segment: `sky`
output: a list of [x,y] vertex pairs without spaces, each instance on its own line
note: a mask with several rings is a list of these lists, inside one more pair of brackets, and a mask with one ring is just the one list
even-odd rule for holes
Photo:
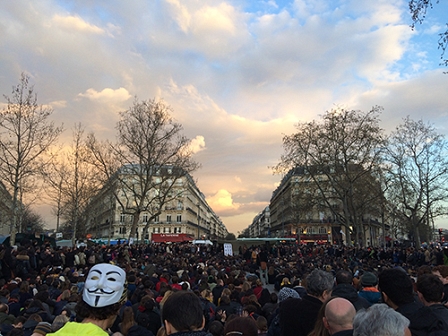
[[[440,52],[437,48],[438,34],[443,31],[448,19],[448,5],[446,1],[434,5],[423,24],[410,29],[411,19],[406,1],[382,0],[375,1],[359,0],[221,0],[138,0],[126,1],[64,0],[16,1],[0,0],[0,93],[10,95],[12,86],[18,84],[22,71],[30,76],[40,103],[53,108],[52,120],[66,128],[59,142],[71,143],[71,127],[80,122],[100,138],[114,139],[118,113],[130,107],[134,100],[163,99],[172,109],[172,117],[183,126],[183,134],[190,138],[195,149],[194,158],[202,167],[192,175],[211,206],[231,233],[243,231],[269,203],[272,193],[282,178],[270,168],[278,163],[283,152],[282,137],[294,133],[296,123],[319,119],[325,111],[338,107],[367,111],[378,105],[384,107],[381,126],[389,132],[407,116],[434,124],[440,133],[446,134],[448,127],[448,75],[443,74],[448,68],[439,66]],[[50,213],[48,204],[36,204],[35,209],[45,217],[48,227],[55,227],[56,219]],[[0,107],[6,101],[0,97]]]

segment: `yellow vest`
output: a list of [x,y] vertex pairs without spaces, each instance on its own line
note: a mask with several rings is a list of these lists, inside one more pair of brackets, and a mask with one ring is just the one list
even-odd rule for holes
[[47,334],[47,336],[53,335],[58,336],[66,336],[64,335],[71,336],[109,336],[109,334],[105,331],[96,325],[91,323],[87,323],[67,322],[63,327],[56,332]]

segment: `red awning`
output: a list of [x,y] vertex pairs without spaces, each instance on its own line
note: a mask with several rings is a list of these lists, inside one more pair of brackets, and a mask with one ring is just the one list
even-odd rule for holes
[[190,241],[194,240],[194,238],[187,234],[183,234],[181,233],[179,234],[152,234],[151,240],[156,243],[169,242],[181,242]]

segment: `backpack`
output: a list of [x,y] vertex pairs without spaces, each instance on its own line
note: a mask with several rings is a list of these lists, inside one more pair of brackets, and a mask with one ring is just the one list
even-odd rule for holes
[[79,265],[80,263],[80,259],[77,253],[76,255],[75,253],[74,260],[75,258],[74,263],[75,265]]

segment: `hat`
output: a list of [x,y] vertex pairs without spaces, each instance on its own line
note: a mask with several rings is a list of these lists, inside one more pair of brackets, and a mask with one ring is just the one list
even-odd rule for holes
[[51,324],[47,322],[39,322],[35,328],[33,332],[33,333],[37,333],[44,336],[48,333],[52,333]]
[[126,301],[127,290],[126,275],[124,270],[117,266],[105,263],[94,265],[89,272],[85,281],[83,293],[83,299],[90,307],[105,307],[117,303]]
[[278,299],[279,303],[289,298],[295,298],[299,299],[300,298],[300,294],[299,296],[298,292],[291,288],[287,287],[284,287],[279,291],[278,295]]
[[361,285],[364,287],[372,287],[376,285],[377,285],[378,280],[375,274],[374,274],[370,272],[366,272],[362,275],[361,280]]

